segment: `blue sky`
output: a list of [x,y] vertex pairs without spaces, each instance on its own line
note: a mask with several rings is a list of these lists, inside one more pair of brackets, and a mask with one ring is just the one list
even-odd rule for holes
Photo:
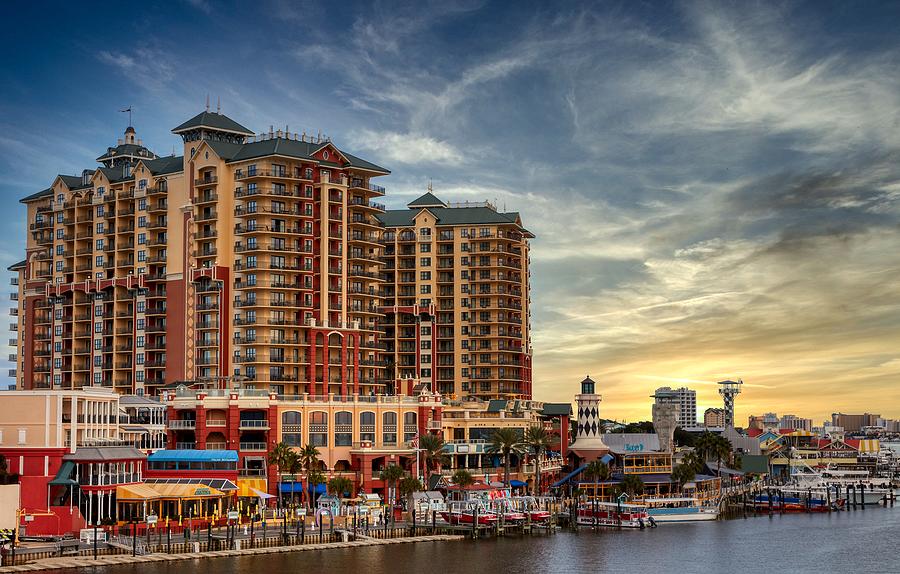
[[900,141],[900,48],[896,35],[900,4],[715,2],[535,3],[340,3],[288,2],[222,3],[198,0],[140,5],[18,4],[4,18],[0,134],[1,207],[9,216],[0,234],[3,267],[22,257],[25,221],[18,198],[47,187],[56,173],[78,173],[120,136],[127,122],[117,110],[132,104],[139,136],[157,153],[168,154],[179,142],[168,130],[202,109],[208,93],[224,112],[256,132],[289,125],[292,131],[323,132],[348,150],[389,168],[387,204],[396,208],[418,195],[432,178],[436,194],[447,200],[492,200],[520,212],[536,236],[533,253],[533,310],[537,398],[567,401],[586,372],[600,382],[609,415],[632,419],[649,417],[648,396],[657,385],[686,383],[698,389],[702,406],[718,404],[713,381],[742,376],[747,384],[737,415],[773,410],[821,418],[834,410],[872,410],[900,418],[900,227],[900,169],[896,158]]

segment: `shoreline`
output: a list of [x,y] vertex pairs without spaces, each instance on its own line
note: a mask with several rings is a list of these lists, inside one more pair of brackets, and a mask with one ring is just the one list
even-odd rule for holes
[[439,534],[435,535],[385,539],[374,539],[370,538],[353,541],[324,543],[235,550],[222,550],[207,552],[170,554],[160,553],[135,556],[120,554],[100,556],[96,559],[92,557],[59,557],[42,559],[28,564],[0,567],[0,574],[18,572],[32,572],[91,567],[158,562],[163,562],[269,554],[363,547],[430,542],[462,541],[467,537],[461,535]]

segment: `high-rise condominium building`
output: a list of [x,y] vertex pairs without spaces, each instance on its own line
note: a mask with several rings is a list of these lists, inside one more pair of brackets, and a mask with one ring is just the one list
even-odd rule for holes
[[439,390],[493,396],[530,395],[530,370],[527,319],[527,235],[516,216],[485,207],[420,206],[404,218],[374,202],[386,192],[373,181],[389,171],[337,148],[331,141],[279,130],[257,135],[223,114],[205,111],[171,130],[183,139],[183,156],[159,157],[144,146],[130,125],[123,139],[96,159],[102,166],[76,176],[58,175],[49,188],[25,198],[29,228],[25,260],[9,268],[17,272],[15,343],[19,350],[15,375],[18,389],[110,387],[121,393],[157,394],[159,387],[186,381],[220,388],[234,384],[287,396],[411,393],[410,376],[441,385]]
[[429,192],[408,204],[408,209],[390,210],[378,215],[384,223],[385,290],[384,294],[386,363],[389,377],[394,380],[420,380],[442,394],[483,397],[531,397],[531,351],[529,322],[529,238],[533,236],[524,228],[518,213],[504,213],[489,203],[447,204]]
[[678,407],[677,426],[684,428],[693,427],[697,426],[697,412],[696,391],[690,389],[685,387],[674,389],[667,387],[657,388],[653,397],[657,404],[666,403],[676,404]]

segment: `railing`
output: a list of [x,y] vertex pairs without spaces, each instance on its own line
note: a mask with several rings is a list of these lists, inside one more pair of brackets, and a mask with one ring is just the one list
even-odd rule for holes
[[171,420],[167,422],[170,429],[196,429],[196,420]]
[[267,450],[267,446],[265,442],[240,442],[240,451],[261,451],[263,452]]

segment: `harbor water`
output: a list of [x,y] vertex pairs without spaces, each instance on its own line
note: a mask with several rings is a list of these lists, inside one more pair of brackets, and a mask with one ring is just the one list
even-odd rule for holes
[[241,574],[277,574],[359,572],[370,574],[399,574],[408,572],[489,574],[539,572],[568,573],[574,572],[677,573],[760,572],[823,573],[900,573],[900,555],[896,551],[897,533],[900,529],[900,508],[869,507],[864,510],[815,514],[761,515],[715,522],[667,524],[651,530],[562,531],[558,533],[483,539],[476,541],[407,544],[351,549],[340,549],[168,563],[139,564],[108,567],[102,570],[108,574]]

